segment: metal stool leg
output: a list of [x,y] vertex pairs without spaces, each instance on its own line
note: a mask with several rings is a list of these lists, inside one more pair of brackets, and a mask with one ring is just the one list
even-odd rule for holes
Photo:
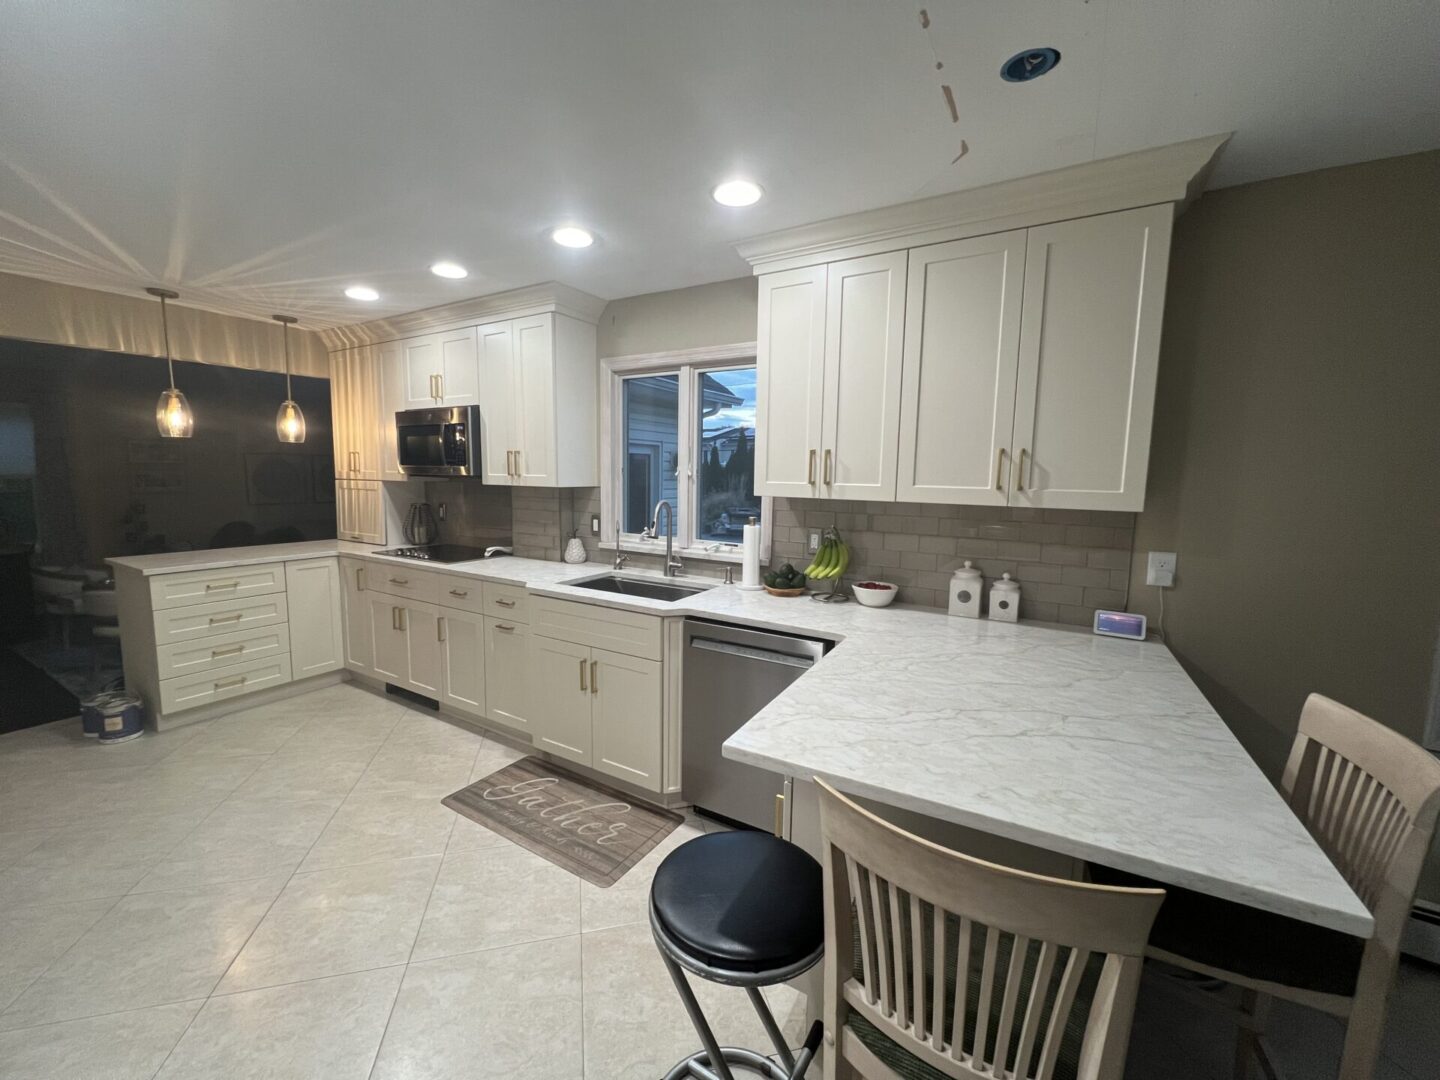
[[746,987],[747,993],[756,1012],[787,1072],[793,1072],[796,1062],[759,988],[755,987]]
[[671,1072],[673,1076],[699,1075],[705,1080],[735,1080],[725,1058],[682,970],[676,962],[662,948],[661,955],[693,1025],[700,1037],[708,1058],[707,1064],[714,1067],[714,1071],[704,1068],[692,1058],[675,1067],[685,1071]]

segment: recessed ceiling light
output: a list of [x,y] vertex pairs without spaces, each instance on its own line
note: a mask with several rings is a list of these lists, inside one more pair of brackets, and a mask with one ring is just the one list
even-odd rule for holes
[[1000,73],[1002,80],[1009,82],[1023,82],[1032,80],[1046,74],[1059,64],[1061,57],[1060,51],[1052,47],[1041,47],[1023,51],[1014,55],[1003,64]]
[[368,302],[378,300],[379,296],[378,292],[374,289],[368,286],[360,285],[353,285],[344,290],[346,296],[355,300]]
[[462,279],[468,275],[468,271],[462,266],[457,263],[446,261],[434,263],[430,268],[432,273],[443,278],[454,279]]
[[585,248],[594,243],[594,237],[588,230],[575,226],[562,226],[553,230],[551,236],[552,240],[559,245],[572,248]]
[[741,207],[753,205],[762,197],[763,192],[760,186],[748,180],[736,179],[719,184],[712,192],[712,196],[717,203],[732,207]]

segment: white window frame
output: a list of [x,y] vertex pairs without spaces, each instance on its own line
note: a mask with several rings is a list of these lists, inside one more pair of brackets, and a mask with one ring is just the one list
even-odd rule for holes
[[[675,508],[675,551],[681,558],[738,563],[743,559],[739,543],[700,542],[696,540],[693,509],[696,487],[697,419],[694,407],[697,377],[707,372],[755,365],[757,354],[756,342],[608,358],[601,361],[601,548],[615,549],[622,471],[626,456],[619,442],[623,435],[623,388],[625,379],[637,376],[678,373],[680,406],[678,437],[680,505]],[[618,540],[624,552],[664,554],[663,538],[650,539],[622,531]],[[770,561],[773,524],[773,500],[766,495],[761,501],[761,564]]]

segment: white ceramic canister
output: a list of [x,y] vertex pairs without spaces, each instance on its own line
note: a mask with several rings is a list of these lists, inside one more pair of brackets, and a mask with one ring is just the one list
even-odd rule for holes
[[1017,622],[1020,609],[1020,583],[1011,580],[1009,572],[1002,574],[1002,580],[993,583],[990,590],[988,618],[998,621]]
[[965,560],[964,567],[954,570],[949,588],[949,597],[948,610],[950,615],[972,618],[980,618],[983,593],[983,576],[978,569],[973,568],[970,560]]

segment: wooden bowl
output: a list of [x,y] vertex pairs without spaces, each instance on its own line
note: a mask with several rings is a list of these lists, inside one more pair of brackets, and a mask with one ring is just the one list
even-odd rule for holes
[[788,589],[778,589],[766,585],[764,587],[766,592],[773,596],[780,597],[797,597],[805,594],[808,590],[804,587]]

